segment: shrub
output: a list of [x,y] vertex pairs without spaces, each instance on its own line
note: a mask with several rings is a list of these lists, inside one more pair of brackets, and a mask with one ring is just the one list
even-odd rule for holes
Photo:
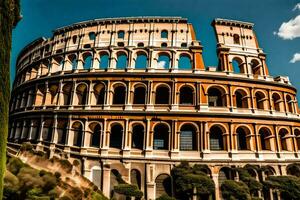
[[59,162],[62,168],[63,168],[67,171],[66,172],[70,173],[72,170],[72,165],[68,160],[64,159],[63,160],[59,160]]
[[54,174],[54,176],[58,179],[56,180],[60,180],[61,174],[60,172],[56,171]]
[[40,157],[44,157],[45,155],[46,154],[42,151],[38,150],[39,151],[35,151],[34,154],[35,155]]
[[155,199],[158,200],[176,200],[176,198],[168,196],[167,194],[163,194],[159,197]]
[[92,192],[91,199],[92,200],[108,200],[105,196],[101,194],[96,192]]
[[43,186],[44,184],[43,180],[41,179],[39,175],[39,171],[35,169],[28,167],[24,167],[22,168],[21,168],[17,176],[20,182],[20,190],[24,192],[25,192],[34,188],[39,188]]
[[119,194],[125,195],[127,197],[132,197],[141,198],[143,196],[143,192],[139,190],[137,186],[136,185],[128,184],[120,184],[114,187],[114,191]]
[[37,196],[39,196],[43,194],[43,192],[41,188],[34,188],[29,190],[28,190],[26,194],[27,197],[29,198],[33,198]]
[[64,197],[60,197],[59,200],[73,200],[68,196],[62,196]]
[[225,180],[221,186],[221,190],[223,198],[226,200],[250,200],[250,193],[249,189],[245,183],[231,180]]
[[80,165],[80,162],[79,161],[75,159],[73,162],[73,165],[76,167]]
[[26,165],[18,158],[11,158],[10,157],[9,162],[7,165],[7,170],[8,170],[15,175],[17,175],[19,173],[20,169],[24,167]]
[[4,181],[3,198],[5,200],[15,199],[19,199],[19,191],[18,193],[19,187],[19,181],[17,177],[13,174],[7,170],[5,174]]
[[43,182],[44,182],[43,189],[46,193],[47,192],[53,189],[57,186],[57,181],[56,177],[49,173],[45,174],[42,178]]
[[74,187],[74,189],[73,187],[71,191],[70,189],[70,194],[72,195],[72,199],[75,199],[78,200],[76,199],[81,200],[83,198],[83,194],[80,188],[76,187]]

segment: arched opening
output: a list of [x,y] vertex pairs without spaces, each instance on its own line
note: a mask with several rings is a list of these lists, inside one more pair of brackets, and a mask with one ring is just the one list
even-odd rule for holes
[[140,190],[141,188],[141,173],[136,169],[132,169],[130,173],[130,183],[134,185],[137,185]]
[[51,72],[54,73],[62,70],[63,69],[64,61],[63,57],[59,56],[60,57],[55,57],[53,58],[53,62],[51,66]]
[[132,131],[132,148],[143,150],[144,138],[144,127],[140,124],[133,126]]
[[118,31],[117,36],[118,34],[118,39],[124,39],[125,35],[125,32],[121,30],[122,31]]
[[290,175],[300,177],[300,164],[298,163],[294,163],[290,164],[286,167],[287,175]]
[[233,43],[237,45],[240,45],[240,36],[238,34],[234,34],[233,37]]
[[184,86],[180,88],[180,98],[179,103],[185,105],[193,105],[194,103],[194,91],[191,87],[185,86]]
[[[36,106],[40,106],[44,105],[46,94],[46,90],[45,85],[38,85],[37,88],[35,100],[35,104]],[[20,108],[21,98],[19,94],[17,97],[16,109],[19,109]]]
[[252,70],[252,74],[255,75],[261,75],[261,67],[260,63],[256,60],[252,60],[250,64]]
[[236,131],[237,141],[237,146],[238,150],[250,150],[250,132],[248,128],[244,127],[239,127],[239,129],[238,127]]
[[192,68],[192,62],[190,58],[190,56],[182,54],[183,55],[180,55],[178,63],[178,69],[185,70],[193,69]]
[[[220,169],[218,176],[219,187],[221,187],[224,182],[224,181],[229,180],[234,180],[235,175],[235,171],[228,167],[224,167]],[[220,197],[222,197],[222,192],[220,188],[219,193],[220,191]]]
[[95,32],[91,32],[87,35],[89,35],[89,39],[91,40],[95,40],[96,36]]
[[146,96],[146,88],[142,86],[137,86],[139,87],[135,87],[134,94],[133,104],[145,104]]
[[300,129],[295,129],[294,132],[295,138],[296,136],[296,141],[298,149],[299,152],[300,150]]
[[168,150],[169,148],[169,127],[165,124],[159,124],[155,126],[154,131],[153,148],[153,149],[158,150]]
[[100,140],[101,132],[101,128],[100,124],[96,123],[98,124],[92,124],[91,123],[90,128],[92,132],[91,135],[92,133],[91,142],[91,147],[94,147],[99,148],[100,146]]
[[93,58],[92,60],[92,55],[88,53],[86,54],[84,54],[83,57],[84,62],[83,63],[83,68],[86,69],[91,69],[92,67],[92,62]]
[[62,89],[63,97],[63,105],[70,105],[71,101],[70,103],[71,98],[72,86],[72,84],[70,83],[68,83],[64,84],[64,85]]
[[288,96],[287,94],[286,99],[288,105],[287,109],[288,107],[288,112],[293,113],[293,101],[291,96],[289,94]]
[[110,135],[110,147],[113,148],[121,149],[122,147],[123,130],[123,127],[119,124],[114,124],[116,125],[112,125]]
[[260,92],[256,92],[255,95],[257,109],[259,109],[264,110],[265,108],[265,101],[266,99],[264,93]]
[[81,123],[79,122],[74,122],[72,126],[73,134],[73,146],[81,147],[83,143],[83,127]]
[[281,106],[282,100],[279,94],[275,93],[274,92],[272,96],[273,104],[275,111],[276,111],[280,112],[281,110]]
[[101,83],[99,83],[95,85],[94,88],[94,97],[96,105],[102,105],[104,104],[105,96],[105,86]]
[[83,84],[79,84],[76,88],[77,104],[74,105],[86,105],[87,103],[87,85],[82,83]]
[[239,58],[233,58],[232,61],[232,68],[235,73],[245,73],[245,71],[242,63],[244,62]]
[[235,93],[236,107],[239,108],[248,108],[248,100],[247,93],[245,91],[241,90],[237,90]]
[[112,169],[110,173],[110,199],[120,199],[117,197],[121,197],[116,193],[114,191],[114,186],[117,186],[119,183],[120,176],[121,178],[122,176],[116,169]]
[[145,53],[141,52],[137,54],[137,57],[135,61],[135,69],[146,69],[147,67],[147,55]]
[[282,151],[287,151],[288,149],[288,131],[285,129],[281,129],[279,132],[280,146]]
[[57,141],[57,143],[60,144],[64,145],[66,142],[67,130],[68,124],[66,120],[58,120],[57,131],[58,136]]
[[186,124],[181,127],[180,134],[180,150],[185,151],[190,151],[197,150],[197,135],[196,128],[192,125]]
[[113,104],[125,104],[126,90],[125,86],[121,85],[119,85],[120,86],[116,86],[114,89],[113,98]]
[[[73,69],[71,70],[76,70],[77,68],[77,62],[76,55],[74,54],[72,54],[68,56],[68,59],[70,63],[68,63],[68,69],[70,70]],[[71,63],[71,67],[70,65]]]
[[104,53],[100,55],[100,69],[107,69],[109,66],[109,55],[106,53]]
[[170,56],[166,54],[160,54],[157,61],[158,62],[157,67],[159,69],[169,69],[170,67]]
[[161,85],[156,88],[155,99],[155,104],[169,104],[170,102],[170,92],[168,87],[163,85]]
[[156,198],[157,198],[164,194],[169,194],[167,195],[172,196],[172,192],[171,177],[169,175],[165,174],[160,174],[162,175],[157,176],[155,180],[156,188],[155,186],[156,190],[156,195],[155,193]]
[[271,133],[269,129],[267,128],[262,128],[259,130],[260,140],[261,146],[261,150],[271,150]]
[[125,53],[121,52],[120,52],[117,57],[117,63],[116,68],[119,69],[125,69],[127,66],[127,55]]
[[222,89],[218,87],[210,87],[208,90],[208,105],[211,107],[226,107],[226,95],[223,89]]
[[45,120],[44,123],[42,133],[42,140],[47,142],[51,142],[52,141],[53,127],[53,120]]
[[57,105],[58,89],[58,85],[54,84],[52,85],[50,85],[49,88],[49,92],[51,97],[50,102],[48,102],[45,104]]
[[166,39],[168,39],[168,31],[166,30],[162,30],[161,33],[161,38]]
[[219,126],[215,125],[210,128],[209,141],[210,139],[210,150],[216,151],[221,150],[225,150],[225,146],[223,140],[224,135],[223,137],[224,132]]

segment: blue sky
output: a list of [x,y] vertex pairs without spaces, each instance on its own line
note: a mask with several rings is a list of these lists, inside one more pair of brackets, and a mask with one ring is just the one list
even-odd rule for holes
[[[23,47],[33,40],[41,36],[50,37],[54,29],[80,21],[98,18],[109,17],[136,16],[179,16],[186,17],[194,26],[198,38],[204,47],[203,55],[206,66],[213,66],[217,65],[216,51],[216,42],[214,32],[210,24],[214,18],[225,18],[253,22],[260,46],[262,47],[267,55],[267,62],[269,69],[271,75],[275,76],[280,75],[289,76],[293,84],[300,90],[300,6],[300,0],[253,0],[249,1],[237,0],[109,0],[105,1],[101,0],[21,0],[22,12],[23,18],[13,32],[13,42],[11,64],[11,80],[13,80],[15,75],[15,61],[18,54]],[[300,93],[297,98],[300,99]]]

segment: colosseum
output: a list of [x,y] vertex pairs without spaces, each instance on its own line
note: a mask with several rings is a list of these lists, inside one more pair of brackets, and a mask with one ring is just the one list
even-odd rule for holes
[[[199,163],[207,165],[209,175],[215,183],[215,193],[213,199],[221,200],[220,185],[226,179],[238,180],[238,176],[232,169],[252,164],[268,170],[254,171],[250,174],[258,180],[262,180],[271,175],[289,175],[289,165],[299,160],[300,152],[300,118],[296,95],[296,88],[292,86],[288,78],[283,76],[270,76],[266,61],[266,55],[260,47],[254,32],[252,23],[222,19],[215,19],[212,24],[216,34],[218,67],[205,66],[202,56],[203,48],[200,41],[196,40],[194,28],[184,17],[129,17],[99,19],[77,23],[54,30],[52,38],[39,38],[29,44],[20,52],[16,63],[16,77],[12,89],[10,109],[10,129],[8,139],[8,146],[16,148],[23,142],[31,142],[36,149],[48,152],[50,157],[65,155],[71,162],[78,161],[82,174],[96,184],[107,197],[111,197],[113,187],[116,183],[116,177],[119,173],[125,181],[137,184],[144,194],[143,199],[155,199],[165,192],[171,196],[174,192],[170,175],[171,168],[185,159],[191,164]],[[280,198],[277,191],[258,192],[257,196],[270,200]]]

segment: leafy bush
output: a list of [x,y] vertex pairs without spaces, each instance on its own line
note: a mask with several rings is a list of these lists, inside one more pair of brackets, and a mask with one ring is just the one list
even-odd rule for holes
[[139,190],[139,189],[136,185],[130,184],[120,184],[114,187],[114,191],[119,194],[125,195],[127,197],[132,197],[141,198],[143,196],[143,192]]
[[62,196],[64,197],[60,197],[59,200],[73,200],[71,198],[67,196]]
[[33,152],[33,147],[31,143],[26,142],[22,143],[22,144],[20,148],[20,151],[23,152],[28,151],[29,152]]
[[67,171],[66,172],[70,173],[72,170],[72,165],[68,160],[64,159],[63,160],[59,160],[59,162],[62,168],[63,168]]
[[10,159],[9,160],[9,161],[7,165],[7,170],[8,170],[15,175],[17,175],[19,173],[20,169],[24,167],[26,165],[18,158],[12,158]]
[[167,194],[163,194],[159,197],[155,199],[158,200],[176,200],[176,198],[168,196]]
[[223,198],[226,200],[250,200],[251,198],[249,189],[245,183],[231,180],[226,180],[222,183],[221,188],[221,190]]
[[101,194],[96,192],[92,192],[91,199],[92,200],[108,200],[105,196]]
[[70,189],[70,194],[72,195],[72,199],[75,199],[78,200],[76,199],[81,200],[83,198],[83,194],[80,188],[76,187],[74,187],[74,189],[73,187],[71,191]]

